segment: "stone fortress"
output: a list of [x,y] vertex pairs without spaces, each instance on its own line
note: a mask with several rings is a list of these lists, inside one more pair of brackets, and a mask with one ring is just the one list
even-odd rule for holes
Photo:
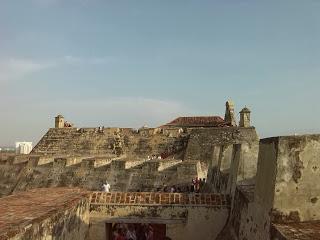
[[[320,188],[316,185],[320,177],[320,135],[285,136],[260,139],[251,123],[251,111],[245,107],[240,112],[240,122],[237,121],[234,104],[228,100],[224,118],[217,116],[193,117],[180,117],[168,123],[156,128],[143,127],[139,129],[98,127],[94,128],[78,128],[69,123],[59,114],[55,119],[55,127],[48,130],[29,155],[1,156],[0,163],[0,218],[0,239],[111,239],[111,230],[115,223],[149,223],[162,225],[167,239],[228,239],[232,240],[279,239],[320,239]],[[191,185],[191,180],[197,177],[207,179],[199,193],[181,192],[170,193],[165,190],[172,187],[183,189]],[[107,181],[111,184],[111,193],[101,192],[101,185]]]

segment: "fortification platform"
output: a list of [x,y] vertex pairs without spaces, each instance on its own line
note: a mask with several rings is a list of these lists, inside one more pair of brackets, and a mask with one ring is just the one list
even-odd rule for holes
[[[43,188],[39,189],[35,189],[24,192],[20,192],[0,199],[0,240],[15,239],[33,239],[37,237],[51,236],[61,239],[68,239],[66,238],[75,239],[74,237],[79,236],[81,240],[82,229],[87,232],[88,228],[89,210],[89,204],[88,197],[90,193],[87,192],[78,188]],[[78,234],[71,228],[76,225],[77,225]],[[68,228],[64,228],[67,224]]]

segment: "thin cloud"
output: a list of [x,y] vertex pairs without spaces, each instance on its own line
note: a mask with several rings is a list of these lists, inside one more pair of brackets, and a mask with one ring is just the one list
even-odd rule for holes
[[96,57],[88,58],[78,57],[67,55],[63,57],[62,63],[74,65],[81,65],[85,64],[90,65],[102,65],[107,64],[113,61],[114,59],[106,57]]
[[119,97],[115,98],[109,97],[94,99],[85,98],[87,99],[79,98],[72,100],[68,99],[49,101],[40,101],[33,104],[31,109],[29,103],[22,102],[19,109],[23,109],[28,108],[28,114],[23,121],[15,121],[13,128],[7,128],[13,125],[13,119],[19,119],[24,110],[17,111],[17,108],[11,108],[3,119],[0,129],[0,143],[10,145],[22,136],[25,140],[37,143],[40,137],[44,134],[48,127],[54,126],[54,117],[58,114],[62,114],[66,120],[74,123],[76,127],[96,127],[100,126],[111,127],[129,127],[138,128],[147,125],[150,127],[156,127],[166,123],[178,116],[188,114],[192,111],[181,102],[169,99],[162,99],[135,97]]
[[40,108],[50,109],[51,112],[47,112],[48,115],[57,114],[62,114],[69,120],[75,123],[78,127],[99,125],[125,127],[140,127],[144,125],[153,126],[158,126],[178,116],[187,114],[191,112],[187,107],[178,101],[136,97],[116,97],[118,98],[88,99],[84,100],[78,99],[71,101],[64,100],[63,102],[40,103],[39,109]]
[[23,59],[11,58],[12,59],[8,59],[4,60],[4,59],[0,60],[0,83],[3,83],[12,80],[18,79],[27,75],[30,74],[41,71],[51,66],[51,64],[47,63],[42,63],[27,59]]
[[[67,1],[59,0],[31,0],[32,3],[37,6],[45,7],[49,7],[57,5],[64,3],[68,2]],[[68,0],[69,2],[70,3],[75,4],[86,5],[94,1],[95,0]]]
[[50,5],[56,4],[62,1],[58,0],[32,0],[32,1],[34,4],[47,7],[48,6],[52,6]]
[[8,82],[14,80],[18,80],[28,75],[52,68],[60,67],[65,66],[72,66],[76,67],[78,66],[103,65],[108,64],[114,61],[114,59],[110,57],[95,57],[89,58],[70,56],[72,55],[67,55],[61,58],[53,59],[48,59],[40,61],[31,59],[19,58],[0,59],[0,84]]

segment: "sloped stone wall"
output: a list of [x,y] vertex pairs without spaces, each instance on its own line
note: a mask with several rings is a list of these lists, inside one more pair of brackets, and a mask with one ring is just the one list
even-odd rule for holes
[[206,178],[206,177],[213,183],[213,190],[218,192],[220,191],[220,187],[225,188],[227,184],[231,165],[233,144],[242,144],[248,147],[247,148],[245,159],[247,164],[251,162],[254,173],[255,174],[258,151],[259,138],[254,127],[247,128],[231,127],[224,127],[223,128],[193,129],[191,132],[186,151],[185,160],[193,160],[200,161],[201,167],[201,177]]
[[51,128],[42,138],[32,151],[32,154],[49,155],[66,155],[87,156],[110,155],[119,156],[124,155],[131,159],[140,158],[147,158],[147,156],[157,155],[165,157],[171,156],[184,151],[186,147],[189,136],[183,133],[175,136],[169,136],[153,130],[153,133],[139,132],[133,129],[113,128],[106,128],[102,130],[95,128],[84,128],[80,129],[72,128]]
[[108,181],[111,185],[111,191],[155,191],[162,190],[166,187],[181,185],[183,186],[191,184],[191,179],[198,175],[198,170],[199,162],[193,161],[193,162],[171,159],[166,159],[162,160],[158,159],[140,161],[138,164],[132,164],[132,161],[128,161],[115,158],[116,159],[102,158],[101,157],[95,158],[80,159],[74,158],[56,158],[48,163],[43,164],[42,157],[31,157],[28,162],[16,164],[8,163],[0,166],[0,182],[1,194],[4,196],[17,191],[23,191],[29,189],[41,187],[80,187],[91,190],[101,190],[102,184]]

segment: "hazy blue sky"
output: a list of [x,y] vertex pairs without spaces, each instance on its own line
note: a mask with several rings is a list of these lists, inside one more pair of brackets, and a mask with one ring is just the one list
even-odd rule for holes
[[0,0],[0,145],[11,145],[17,140],[28,140],[36,142],[54,123],[54,116],[60,113],[80,127],[101,125],[138,127],[143,125],[156,126],[180,115],[224,115],[224,102],[230,98],[234,100],[238,113],[245,104],[251,109],[253,122],[261,137],[298,133],[320,132],[320,109],[318,105],[320,101],[320,0],[222,0],[218,1],[158,0],[112,0]]

